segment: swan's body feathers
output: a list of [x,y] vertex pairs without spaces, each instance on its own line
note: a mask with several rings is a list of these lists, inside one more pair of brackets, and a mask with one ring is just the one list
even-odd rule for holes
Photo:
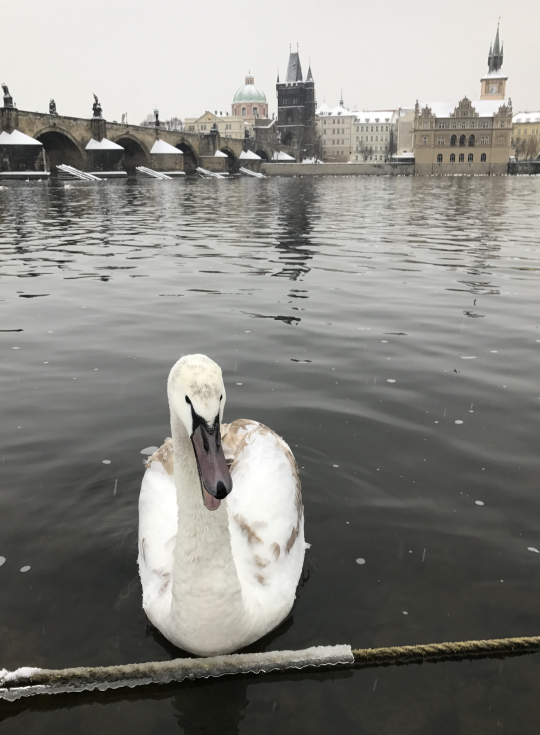
[[[249,635],[249,639],[255,640],[271,630],[286,617],[293,605],[304,556],[304,523],[300,481],[294,456],[284,440],[267,427],[255,421],[241,419],[221,426],[223,447],[233,480],[233,491],[226,501],[232,550],[246,608],[246,617],[257,621]],[[143,593],[143,606],[148,616],[162,631],[165,627],[172,601],[172,581],[178,512],[174,473],[173,441],[169,438],[147,461],[140,496],[139,566]]]

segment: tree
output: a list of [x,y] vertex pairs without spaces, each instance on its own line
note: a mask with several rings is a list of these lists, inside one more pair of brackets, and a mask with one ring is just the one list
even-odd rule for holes
[[176,131],[184,131],[184,123],[178,116],[174,116],[169,119],[165,121],[165,126],[167,130]]
[[140,126],[151,126],[153,127],[155,123],[155,116],[152,114],[148,114],[140,124]]
[[390,130],[388,145],[385,148],[385,159],[386,161],[390,160],[393,155],[397,152],[397,148],[396,137],[393,129]]
[[537,157],[538,153],[538,141],[535,137],[531,136],[526,140],[525,152],[525,156],[529,159],[533,159]]
[[370,156],[372,156],[373,152],[373,147],[367,145],[363,142],[362,141],[359,147],[359,151],[365,163]]

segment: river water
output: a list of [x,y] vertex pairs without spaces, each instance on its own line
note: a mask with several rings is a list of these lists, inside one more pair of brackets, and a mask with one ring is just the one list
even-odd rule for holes
[[[165,377],[179,355],[204,351],[222,366],[227,389],[225,419],[254,418],[272,427],[290,443],[301,469],[309,551],[294,613],[275,633],[249,650],[272,650],[342,643],[365,647],[540,634],[539,286],[540,178],[353,178],[147,181],[14,184],[0,189],[0,472],[0,653],[0,667],[102,665],[169,659],[179,654],[145,619],[137,570],[137,505],[144,449],[169,435]],[[358,670],[232,678],[103,693],[57,696],[0,704],[1,733],[158,734],[346,733],[384,735],[533,732],[537,726],[540,707],[540,654],[515,658]]]

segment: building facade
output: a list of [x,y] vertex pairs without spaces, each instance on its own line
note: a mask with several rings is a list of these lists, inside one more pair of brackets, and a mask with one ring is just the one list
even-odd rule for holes
[[185,131],[189,133],[194,133],[209,134],[214,124],[222,136],[237,138],[245,138],[245,133],[246,125],[242,117],[224,116],[220,116],[207,110],[203,115],[197,118],[185,118]]
[[514,150],[517,159],[533,159],[537,157],[540,152],[540,111],[535,112],[521,112],[514,116],[513,121],[512,150]]
[[[512,103],[504,98],[507,78],[499,71],[502,63],[502,50],[499,46],[499,30],[494,44],[491,48],[488,59],[489,69],[487,77],[482,78],[481,97],[480,101],[472,101],[465,97],[459,103],[416,103],[412,135],[416,169],[417,175],[486,174],[503,174],[507,172],[509,159],[512,152]],[[491,86],[485,84],[488,76],[492,81]]]
[[320,141],[320,148],[319,157],[325,162],[349,162],[353,148],[352,147],[354,124],[357,113],[345,107],[341,99],[340,104],[334,108],[330,108],[324,103],[316,110],[316,126],[317,136]]
[[299,54],[291,51],[289,59],[285,81],[281,83],[278,76],[276,91],[278,102],[277,132],[283,144],[297,150],[299,159],[310,158],[316,155],[316,110],[315,85],[310,66],[305,80],[303,77]]
[[358,113],[354,123],[350,161],[357,163],[381,163],[386,161],[397,151],[397,124],[399,116],[399,110],[374,110]]
[[264,92],[254,84],[254,78],[251,74],[245,77],[245,84],[237,90],[232,103],[231,110],[232,116],[243,118],[252,127],[255,120],[261,118],[265,119],[268,118],[268,104]]

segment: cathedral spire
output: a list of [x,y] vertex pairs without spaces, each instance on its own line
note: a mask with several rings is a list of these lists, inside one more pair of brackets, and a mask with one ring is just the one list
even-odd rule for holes
[[488,58],[488,69],[490,73],[499,71],[502,65],[503,61],[503,47],[500,42],[499,33],[499,23],[498,25],[494,44],[490,46],[490,50]]

